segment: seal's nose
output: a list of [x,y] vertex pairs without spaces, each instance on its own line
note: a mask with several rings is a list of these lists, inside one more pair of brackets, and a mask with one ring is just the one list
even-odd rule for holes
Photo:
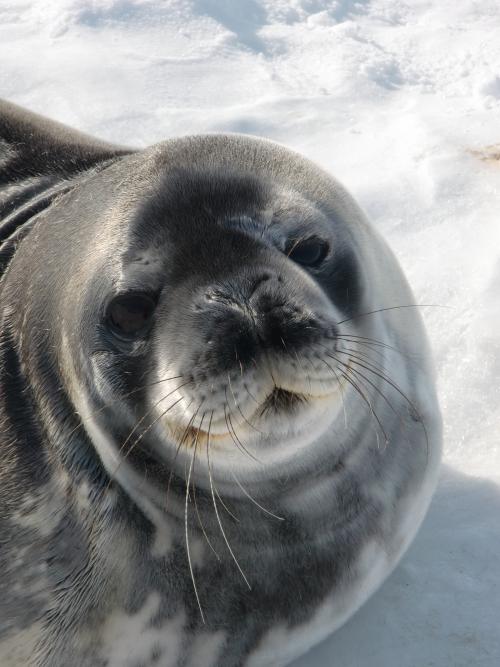
[[320,334],[320,321],[302,302],[293,285],[287,285],[285,279],[277,273],[266,271],[241,284],[209,287],[198,301],[198,309],[201,327],[204,333],[204,343],[211,346],[211,354],[219,370],[227,370],[238,364],[252,362],[262,350],[280,353],[298,352],[301,348],[309,346]]

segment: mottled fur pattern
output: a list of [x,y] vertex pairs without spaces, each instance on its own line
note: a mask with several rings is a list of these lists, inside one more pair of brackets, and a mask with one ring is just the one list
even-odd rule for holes
[[[94,140],[7,103],[0,103],[0,658],[1,667],[274,667],[286,664],[343,623],[394,568],[422,520],[435,484],[440,448],[440,422],[425,336],[416,308],[383,309],[415,303],[395,259],[346,192],[333,179],[306,160],[273,143],[234,134],[174,139],[141,152],[123,149]],[[154,327],[148,337],[125,342],[113,337],[104,314],[113,295],[132,290],[157,294]],[[330,255],[318,271],[294,262],[290,243],[312,234],[329,240]],[[283,393],[271,401],[273,386]],[[193,483],[186,497],[186,479]]]

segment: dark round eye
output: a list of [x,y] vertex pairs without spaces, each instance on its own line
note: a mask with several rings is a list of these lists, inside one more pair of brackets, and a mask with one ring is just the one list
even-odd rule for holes
[[156,304],[153,298],[145,294],[127,294],[115,297],[108,307],[107,314],[107,318],[111,327],[116,333],[129,336],[141,333],[146,329],[152,317]]
[[307,238],[291,240],[288,248],[286,252],[287,256],[295,262],[304,266],[313,267],[317,267],[323,261],[327,254],[329,249],[328,243],[317,237],[311,237]]

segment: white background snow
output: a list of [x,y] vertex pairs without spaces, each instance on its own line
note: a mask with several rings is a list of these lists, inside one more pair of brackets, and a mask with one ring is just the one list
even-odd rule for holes
[[372,599],[335,636],[296,663],[296,667],[498,667],[500,663],[500,161],[481,159],[500,140],[500,0],[67,0],[0,0],[0,95],[108,140],[141,146],[175,135],[211,131],[238,131],[266,136],[299,150],[328,169],[347,186],[394,248],[414,288],[417,302],[448,307],[422,309],[434,349],[445,428],[445,455],[441,481],[426,522],[399,568]]

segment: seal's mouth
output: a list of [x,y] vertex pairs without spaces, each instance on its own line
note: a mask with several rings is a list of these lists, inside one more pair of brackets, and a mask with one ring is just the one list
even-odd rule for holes
[[[294,413],[299,406],[304,406],[310,402],[311,397],[275,386],[271,392],[264,400],[251,417],[252,422],[257,418],[263,418],[271,416],[280,415],[286,416]],[[176,441],[186,447],[193,447],[199,444],[207,442],[208,436],[207,430],[203,428],[198,428],[194,426],[182,427],[178,424],[172,424],[171,422],[167,424],[172,429]],[[234,424],[230,422],[231,429],[226,432],[210,430],[210,441],[219,442],[228,438],[234,439]],[[250,421],[245,419],[247,423]]]
[[305,395],[286,390],[280,387],[275,387],[271,393],[267,397],[258,412],[261,417],[269,413],[274,414],[276,413],[289,412],[300,405],[305,404],[308,400]]

